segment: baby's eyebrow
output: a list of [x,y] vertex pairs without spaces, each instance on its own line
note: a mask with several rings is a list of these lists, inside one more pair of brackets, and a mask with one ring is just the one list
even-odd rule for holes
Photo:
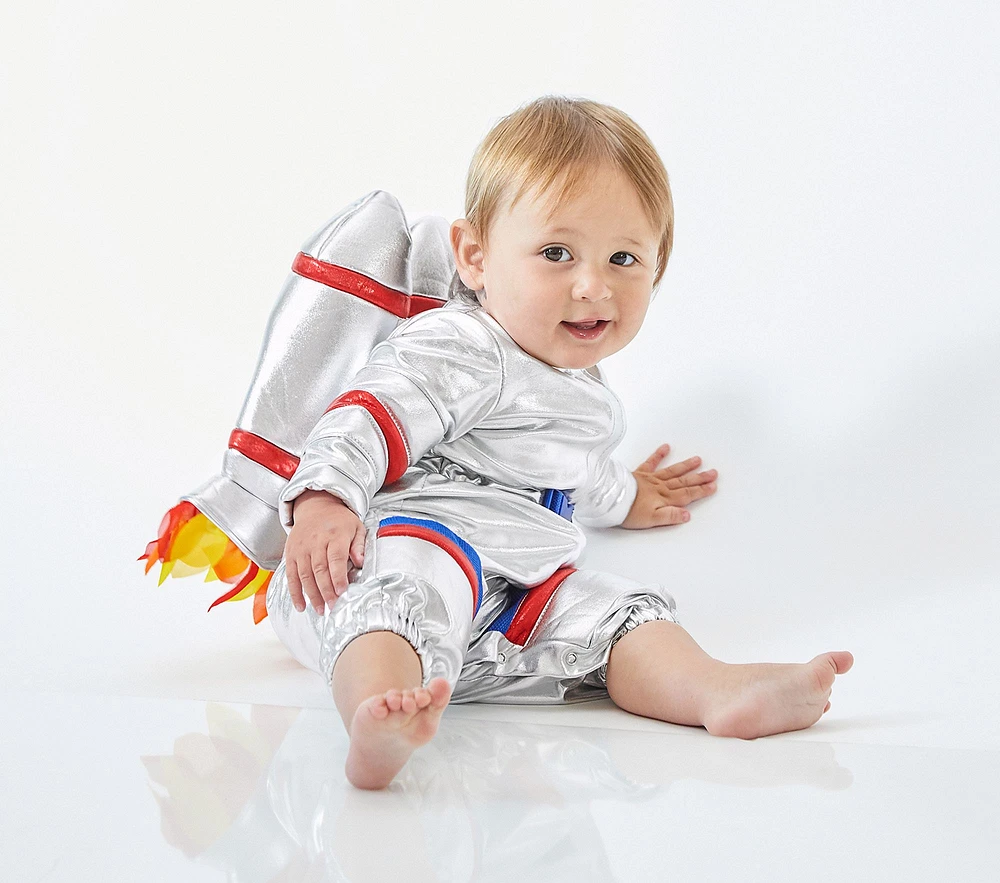
[[[580,234],[579,230],[575,228],[563,227],[558,227],[547,230],[549,234],[569,233],[574,234]],[[643,243],[631,237],[624,236],[620,239],[627,243],[633,244],[637,247],[643,247]]]

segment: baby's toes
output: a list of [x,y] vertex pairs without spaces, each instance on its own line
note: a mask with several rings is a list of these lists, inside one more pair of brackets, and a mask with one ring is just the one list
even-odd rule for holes
[[414,714],[417,710],[417,704],[413,692],[408,690],[402,693],[400,703],[400,707],[402,712],[408,715]]
[[849,670],[853,663],[853,656],[847,652],[828,652],[815,657],[810,663],[817,691],[828,695],[833,686],[836,676]]
[[837,674],[843,674],[850,670],[854,663],[854,655],[847,651],[835,651],[828,654],[831,658],[834,665],[835,665]]
[[843,674],[850,670],[854,662],[854,657],[849,651],[833,651],[821,654],[814,659],[812,663],[818,663],[822,661],[823,665],[830,670],[830,683],[832,684],[833,678],[837,675]]
[[390,712],[397,712],[401,709],[402,703],[402,694],[400,690],[396,689],[391,689],[385,693],[384,699],[387,707]]
[[427,689],[423,688],[418,689],[413,691],[413,696],[418,710],[421,710],[429,706],[431,702],[431,695]]
[[383,720],[387,718],[389,714],[389,709],[386,703],[386,697],[382,695],[371,698],[368,703],[368,710],[372,717],[377,720]]
[[438,677],[431,680],[427,687],[427,689],[431,697],[431,705],[436,709],[444,709],[450,699],[452,691],[451,686],[448,681],[443,678]]

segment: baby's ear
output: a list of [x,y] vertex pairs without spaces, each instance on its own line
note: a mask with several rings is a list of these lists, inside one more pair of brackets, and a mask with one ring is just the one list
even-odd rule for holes
[[463,218],[455,221],[450,227],[450,239],[455,259],[456,269],[463,283],[474,292],[483,289],[483,265],[484,253],[477,234],[469,221]]

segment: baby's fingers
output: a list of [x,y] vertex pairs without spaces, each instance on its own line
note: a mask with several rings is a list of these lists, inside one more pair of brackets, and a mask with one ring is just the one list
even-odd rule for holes
[[[323,610],[323,597],[317,585],[315,576],[312,570],[309,558],[298,563],[298,579],[301,585],[302,592],[312,605],[317,613],[322,614]],[[304,606],[300,609],[304,610]]]
[[678,488],[668,490],[661,493],[661,498],[670,504],[684,506],[715,493],[717,488],[715,481],[709,483]]
[[643,463],[638,466],[636,471],[653,472],[656,468],[668,454],[670,450],[670,444],[663,444],[658,447]]
[[303,590],[297,569],[294,563],[290,561],[286,561],[286,575],[289,592],[295,609],[300,612],[305,611],[306,603],[303,596]]
[[366,534],[364,526],[359,524],[351,544],[350,551],[350,558],[354,565],[359,569],[363,566]]
[[704,472],[692,473],[678,477],[663,479],[661,475],[657,477],[663,481],[667,488],[672,489],[687,487],[694,485],[702,485],[710,483],[714,483],[718,476],[717,470],[712,469]]
[[314,552],[310,563],[311,570],[321,597],[321,602],[316,609],[318,613],[323,614],[323,601],[331,608],[338,594],[335,588],[337,573],[332,567],[332,562],[328,562],[327,555],[324,550],[320,549]]
[[332,581],[333,598],[330,600],[330,604],[348,588],[348,572],[351,563],[346,553],[336,549],[331,545],[327,550],[327,560]]
[[652,522],[650,526],[661,526],[678,525],[686,522],[690,520],[690,513],[682,508],[675,506],[664,506],[654,510],[651,515]]
[[695,456],[655,472],[658,477],[668,479],[675,478],[689,473],[698,467],[702,462],[700,456]]

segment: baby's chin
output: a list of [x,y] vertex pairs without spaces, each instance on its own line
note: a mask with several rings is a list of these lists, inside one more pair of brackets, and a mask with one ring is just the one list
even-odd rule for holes
[[600,341],[599,345],[590,346],[582,345],[578,346],[560,347],[558,352],[553,353],[554,359],[548,363],[563,369],[587,369],[597,364],[601,361],[617,353],[630,343],[634,336],[622,341],[620,334],[615,334]]
[[529,353],[550,366],[564,370],[585,370],[595,366],[598,362],[619,351],[624,346],[592,348],[587,351],[575,352],[555,351],[551,353],[540,355]]
[[607,356],[602,355],[598,358],[591,358],[583,360],[577,360],[573,361],[565,360],[559,360],[559,364],[548,363],[555,367],[564,370],[586,370],[593,367],[599,362]]

